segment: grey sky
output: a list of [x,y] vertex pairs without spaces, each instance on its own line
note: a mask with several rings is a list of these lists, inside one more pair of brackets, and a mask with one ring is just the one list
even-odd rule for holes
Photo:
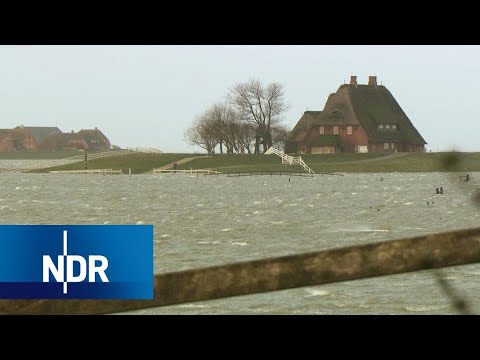
[[477,138],[480,133],[480,112],[478,91],[480,84],[480,46],[243,46],[0,46],[0,128],[11,128],[22,124],[26,126],[57,126],[64,132],[97,127],[105,133],[112,143],[125,147],[154,147],[167,152],[202,152],[200,148],[189,146],[183,139],[183,133],[191,124],[195,116],[217,101],[221,101],[230,86],[254,76],[265,82],[277,81],[285,85],[286,98],[290,108],[285,117],[285,124],[291,129],[305,110],[322,110],[328,96],[353,75],[357,75],[359,83],[367,83],[369,75],[375,75],[390,91],[427,142],[427,150],[445,150],[480,151],[480,145]]

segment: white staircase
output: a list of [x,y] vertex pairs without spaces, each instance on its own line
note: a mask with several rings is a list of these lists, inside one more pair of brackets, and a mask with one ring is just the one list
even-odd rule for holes
[[296,157],[288,155],[284,153],[280,150],[275,148],[272,146],[263,154],[267,154],[265,155],[274,154],[280,156],[282,159],[282,164],[297,165],[301,165],[304,169],[306,171],[309,173],[314,174],[314,171],[302,160],[301,156]]

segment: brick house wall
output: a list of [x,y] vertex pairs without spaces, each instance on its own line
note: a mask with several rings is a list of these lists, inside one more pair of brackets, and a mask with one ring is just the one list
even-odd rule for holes
[[7,137],[0,141],[0,152],[14,151],[14,145],[13,140],[9,137]]

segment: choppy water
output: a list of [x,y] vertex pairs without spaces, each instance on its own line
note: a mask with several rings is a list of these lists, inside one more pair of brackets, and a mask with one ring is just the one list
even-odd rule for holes
[[[480,226],[480,208],[471,201],[480,185],[480,173],[473,173],[470,184],[458,182],[458,174],[428,173],[348,174],[341,176],[292,177],[264,176],[243,177],[207,176],[194,177],[184,174],[100,176],[0,173],[0,223],[8,224],[155,224],[155,272],[174,271],[241,261],[393,239],[435,232]],[[224,299],[135,311],[141,314],[449,314],[454,312],[431,271],[413,273]],[[442,269],[450,283],[468,300],[474,312],[480,313],[480,264]],[[444,187],[444,195],[434,195],[435,187]]]
[[0,173],[6,170],[21,169],[27,169],[40,168],[51,167],[66,164],[73,162],[72,160],[62,159],[53,159],[35,160],[31,159],[17,160],[4,160],[0,159]]

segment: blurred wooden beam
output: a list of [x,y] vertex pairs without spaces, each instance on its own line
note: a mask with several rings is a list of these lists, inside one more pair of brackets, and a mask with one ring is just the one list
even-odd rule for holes
[[7,314],[101,314],[122,312],[132,310],[258,293],[358,279],[480,262],[480,228],[427,235],[404,239],[320,251],[274,258],[264,259],[177,272],[159,274],[154,277],[154,300],[0,300],[0,313]]

